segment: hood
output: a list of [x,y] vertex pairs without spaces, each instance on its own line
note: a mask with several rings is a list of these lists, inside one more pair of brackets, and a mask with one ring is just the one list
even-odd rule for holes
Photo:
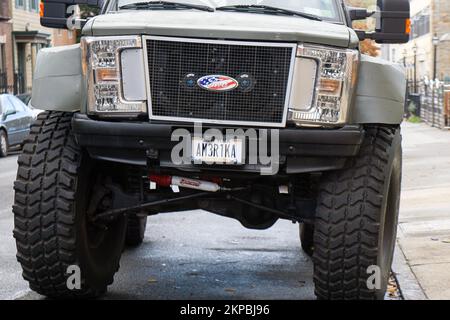
[[271,41],[304,42],[343,47],[355,46],[353,39],[353,31],[345,25],[319,21],[315,21],[299,17],[220,11],[212,12],[176,10],[154,11],[148,10],[140,11],[126,11],[97,16],[89,21],[83,30],[83,34],[97,36],[143,34],[159,36],[188,37],[222,39]]

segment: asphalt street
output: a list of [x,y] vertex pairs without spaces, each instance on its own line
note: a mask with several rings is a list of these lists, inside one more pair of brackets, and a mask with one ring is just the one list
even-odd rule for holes
[[12,299],[20,296],[26,293],[28,288],[27,284],[22,279],[19,266],[15,258],[16,249],[14,239],[12,238],[13,222],[12,211],[11,207],[13,202],[13,182],[16,176],[17,164],[17,155],[12,155],[6,158],[0,158],[0,299]]

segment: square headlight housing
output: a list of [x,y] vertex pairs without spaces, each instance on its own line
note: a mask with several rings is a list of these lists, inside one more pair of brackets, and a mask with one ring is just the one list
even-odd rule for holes
[[103,116],[135,117],[148,111],[145,97],[139,100],[131,101],[124,98],[122,73],[121,66],[121,55],[125,50],[134,49],[142,49],[142,39],[138,36],[115,36],[113,37],[83,37],[81,41],[83,68],[83,73],[87,83],[88,103],[88,113]]
[[348,119],[348,110],[352,93],[356,83],[359,54],[357,50],[330,48],[326,47],[309,45],[298,45],[297,54],[296,69],[294,73],[294,79],[293,90],[291,97],[288,119],[298,125],[309,125],[325,126],[342,125],[346,123]]

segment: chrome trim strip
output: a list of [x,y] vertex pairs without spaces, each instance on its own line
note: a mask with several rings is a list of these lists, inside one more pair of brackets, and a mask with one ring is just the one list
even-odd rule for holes
[[[123,88],[121,70],[122,70],[121,59],[121,51],[128,49],[142,49],[142,40],[140,36],[134,35],[136,36],[100,36],[102,37],[90,36],[82,37],[80,43],[82,50],[82,60],[85,64],[82,69],[83,75],[87,82],[87,104],[86,108],[87,114],[95,115],[99,115],[103,117],[125,117],[129,116],[134,117],[140,114],[147,112],[146,100],[138,101],[129,101],[123,98]],[[120,104],[125,105],[139,105],[142,109],[138,111],[126,111],[122,110],[116,111],[112,110],[108,111],[98,111],[95,107],[95,101],[94,86],[97,84],[94,80],[94,70],[92,66],[91,55],[91,46],[93,42],[100,41],[129,40],[136,40],[136,46],[125,46],[117,48],[115,53],[116,65],[115,69],[116,69],[119,75],[119,80],[117,81],[118,91],[118,95],[117,97]]]
[[[288,120],[299,126],[314,127],[332,127],[341,126],[347,123],[350,112],[351,102],[356,85],[358,74],[358,66],[360,58],[360,54],[357,50],[336,48],[327,46],[313,45],[300,43],[298,47],[298,53],[297,57],[313,59],[317,60],[319,64],[316,85],[316,93],[310,111],[298,111],[289,107]],[[310,55],[304,52],[305,49],[313,49],[327,51],[337,52],[346,54],[347,61],[345,71],[340,99],[340,110],[339,119],[335,122],[319,120],[314,119],[317,108],[318,99],[319,95],[318,92],[320,84],[321,72],[323,65],[323,61],[314,55]],[[310,115],[312,119],[294,119],[293,114],[297,112],[306,115]]]

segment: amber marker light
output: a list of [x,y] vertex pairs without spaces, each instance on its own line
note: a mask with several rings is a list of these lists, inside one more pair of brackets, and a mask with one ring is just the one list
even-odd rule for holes
[[39,7],[39,11],[40,17],[44,17],[44,3],[41,1],[40,0]]
[[341,91],[341,89],[342,81],[338,80],[321,78],[320,84],[319,88],[321,93],[323,93],[331,95],[340,95]]
[[405,33],[409,35],[411,34],[411,19],[406,19]]
[[117,81],[119,77],[118,78],[118,74],[117,69],[113,68],[98,68],[100,69],[96,69],[96,79],[98,82],[102,82]]

